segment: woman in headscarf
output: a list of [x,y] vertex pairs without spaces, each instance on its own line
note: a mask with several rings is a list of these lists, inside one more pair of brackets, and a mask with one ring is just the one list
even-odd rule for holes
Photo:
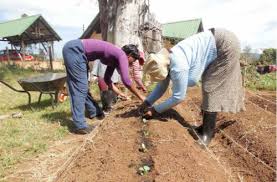
[[[149,74],[153,81],[159,81],[155,89],[145,100],[141,107],[144,112],[144,118],[152,118],[155,114],[163,112],[178,104],[185,99],[187,88],[196,85],[202,76],[202,93],[203,99],[202,103],[203,119],[203,124],[195,129],[200,143],[207,146],[210,142],[214,134],[217,112],[230,112],[235,113],[244,110],[244,93],[242,83],[239,60],[240,56],[240,44],[238,39],[233,33],[223,29],[212,29],[210,30],[196,34],[180,42],[168,51],[164,49],[157,54],[151,54],[144,67],[144,72]],[[172,88],[173,92],[172,96],[163,102],[157,105],[153,105],[164,93],[168,87],[170,81],[172,81]]]

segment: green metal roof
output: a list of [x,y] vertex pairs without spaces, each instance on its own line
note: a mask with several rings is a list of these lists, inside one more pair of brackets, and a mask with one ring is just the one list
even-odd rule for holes
[[202,24],[202,20],[200,19],[192,19],[194,20],[181,21],[168,23],[162,24],[162,33],[163,37],[169,38],[184,39],[198,32],[199,28],[201,29],[199,30],[203,29]]
[[42,15],[32,15],[34,16],[29,16],[18,19],[13,20],[1,23],[0,24],[0,37],[2,38],[6,37],[19,36],[30,26]]

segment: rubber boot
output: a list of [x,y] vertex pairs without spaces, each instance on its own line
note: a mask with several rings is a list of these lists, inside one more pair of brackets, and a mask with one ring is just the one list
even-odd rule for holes
[[199,125],[201,126],[195,127],[195,131],[198,132],[196,133],[202,135],[203,133],[203,125]]
[[[216,122],[217,112],[206,112],[205,110],[203,118],[203,125],[198,128],[199,129],[195,131],[197,131],[199,136],[200,144],[207,146],[208,146],[212,139],[214,135],[214,131]],[[202,126],[202,131],[201,133],[201,128]]]
[[107,90],[105,91],[101,91],[100,96],[101,94],[101,99],[103,111],[108,112],[110,112],[112,108],[112,98],[113,100],[111,90]]
[[191,136],[196,140],[199,140],[199,137],[198,136],[202,135],[202,131],[203,125],[199,126],[198,127],[196,126],[191,126],[191,128],[188,128],[188,131]]

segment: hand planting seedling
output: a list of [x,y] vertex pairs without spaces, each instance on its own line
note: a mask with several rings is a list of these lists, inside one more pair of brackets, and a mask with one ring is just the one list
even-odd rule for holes
[[138,173],[142,176],[148,174],[149,171],[150,173],[151,168],[149,166],[145,165],[142,167],[140,167]]

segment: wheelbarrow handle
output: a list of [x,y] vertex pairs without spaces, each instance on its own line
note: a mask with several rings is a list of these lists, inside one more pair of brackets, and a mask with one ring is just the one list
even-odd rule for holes
[[13,87],[7,83],[1,80],[0,81],[0,82],[8,87],[13,90],[17,92],[27,92],[24,90],[19,90]]
[[0,82],[8,87],[13,90],[17,92],[26,93],[28,94],[28,104],[31,109],[32,111],[33,109],[31,106],[31,94],[27,91],[23,90],[19,90],[13,87],[7,83],[2,80],[0,80]]

